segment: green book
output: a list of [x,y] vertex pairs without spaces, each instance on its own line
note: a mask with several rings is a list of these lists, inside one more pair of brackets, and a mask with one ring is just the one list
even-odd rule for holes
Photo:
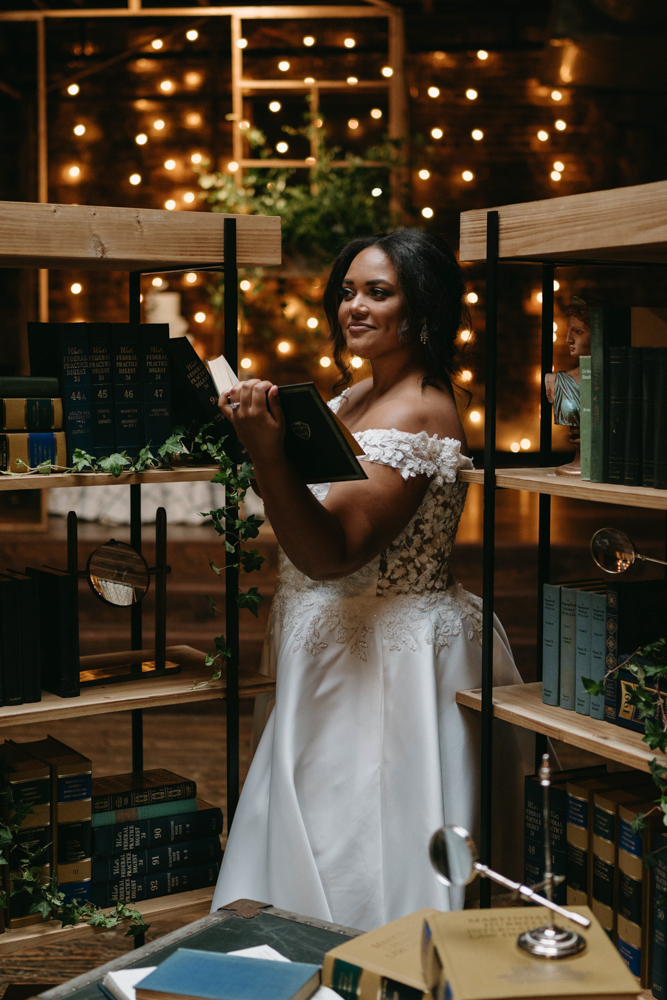
[[61,397],[59,381],[57,377],[42,376],[0,376],[0,399],[17,398],[45,398],[52,399]]
[[581,480],[590,480],[591,438],[591,356],[584,356],[579,358],[580,370],[580,444]]

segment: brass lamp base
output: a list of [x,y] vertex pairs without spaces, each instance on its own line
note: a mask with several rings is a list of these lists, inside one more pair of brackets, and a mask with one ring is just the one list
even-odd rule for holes
[[586,943],[583,937],[573,930],[566,929],[552,924],[527,931],[520,935],[517,940],[518,946],[534,956],[552,959],[559,959],[573,956],[583,951],[586,947]]

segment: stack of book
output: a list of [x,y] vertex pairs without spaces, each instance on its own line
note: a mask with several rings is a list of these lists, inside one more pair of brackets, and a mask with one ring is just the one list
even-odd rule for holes
[[222,853],[219,836],[222,831],[222,810],[196,797],[196,783],[166,770],[157,769],[147,771],[94,779],[92,793],[94,851],[92,865],[92,900],[103,908],[121,901],[128,903],[215,885]]
[[663,636],[667,619],[667,580],[656,580],[628,582],[589,580],[558,584],[545,584],[543,590],[543,673],[542,702],[640,731],[644,730],[628,700],[634,682],[629,672],[620,671],[618,678],[607,678],[604,696],[590,696],[584,687],[583,678],[600,681],[638,648]]
[[0,381],[0,418],[2,422],[0,437],[0,471],[24,472],[45,462],[65,466],[66,462],[65,435],[63,431],[63,408],[58,378],[53,377],[1,376]]
[[[659,896],[654,890],[651,870],[644,866],[645,853],[658,845],[660,817],[656,812],[647,818],[645,830],[633,834],[633,822],[639,814],[650,813],[657,793],[648,773],[633,771],[609,773],[602,767],[554,774],[550,791],[550,816],[552,843],[552,867],[554,874],[566,876],[557,889],[555,900],[570,906],[588,905],[629,968],[644,987],[650,987],[655,963],[664,971],[667,955],[664,946],[664,925],[662,958],[658,959],[654,939],[661,926],[657,919]],[[542,790],[537,776],[529,776],[525,785],[525,849],[524,879],[530,886],[544,878],[544,832],[542,818]]]
[[68,461],[72,465],[74,451],[78,448],[97,458],[124,451],[135,459],[143,447],[149,444],[154,454],[171,434],[169,324],[55,323],[28,323],[28,333],[31,371],[33,375],[57,379],[61,388]]
[[590,309],[591,349],[590,357],[580,358],[581,388],[581,452],[582,478],[597,482],[667,489],[667,309],[661,308],[605,306]]

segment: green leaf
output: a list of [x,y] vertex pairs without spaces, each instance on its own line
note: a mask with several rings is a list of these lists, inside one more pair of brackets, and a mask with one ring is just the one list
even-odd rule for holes
[[249,573],[256,570],[259,570],[265,560],[258,549],[254,548],[249,550],[242,550],[240,553],[241,562],[244,572]]
[[139,472],[155,466],[157,462],[151,451],[149,446],[147,445],[140,450],[138,457],[134,464],[135,471]]
[[258,603],[266,599],[258,592],[258,587],[250,587],[247,593],[239,592],[236,598],[238,608],[246,608],[256,617],[258,617]]
[[240,537],[244,540],[257,537],[261,526],[265,522],[252,513],[243,521],[241,521],[238,529]]
[[205,597],[209,605],[209,608],[211,615],[215,615],[217,611],[217,606],[215,602],[210,595],[206,594]]
[[214,646],[218,655],[228,659],[233,654],[230,648],[227,644],[224,636],[219,636],[214,639]]
[[210,567],[216,575],[221,576],[224,571],[224,567],[215,567],[213,560],[209,560],[209,565]]
[[98,462],[99,468],[118,478],[126,467],[130,466],[130,461],[125,452],[120,453],[115,453],[107,457],[100,458]]
[[667,734],[659,723],[650,718],[646,718],[644,724],[645,734],[642,740],[653,750],[659,750],[664,753],[667,748]]
[[149,930],[151,925],[144,923],[142,919],[140,923],[130,925],[127,931],[126,936],[137,937],[144,934]]
[[36,898],[31,905],[29,912],[31,914],[35,914],[39,913],[45,920],[49,918],[54,908],[50,902],[42,898]]
[[605,694],[605,688],[604,681],[595,681],[589,678],[582,677],[582,682],[586,691],[591,695],[597,696]]
[[645,814],[640,813],[635,816],[631,822],[631,830],[633,835],[637,835],[641,833],[641,831],[645,829],[647,825],[645,819]]
[[76,471],[80,472],[87,468],[94,471],[95,458],[79,448],[75,448],[72,458]]

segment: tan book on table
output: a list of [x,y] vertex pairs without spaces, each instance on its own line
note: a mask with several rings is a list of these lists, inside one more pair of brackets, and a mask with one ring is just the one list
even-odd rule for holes
[[[593,919],[589,929],[576,928],[586,941],[586,951],[570,958],[551,961],[532,956],[517,946],[517,935],[548,921],[549,915],[544,908],[502,908],[441,913],[426,917],[423,954],[425,982],[432,987],[434,1000],[517,1000],[579,997],[588,1000],[634,1000],[638,993],[637,981],[630,973],[602,928],[587,907],[579,906],[570,908]],[[568,924],[559,918],[558,923]]]

